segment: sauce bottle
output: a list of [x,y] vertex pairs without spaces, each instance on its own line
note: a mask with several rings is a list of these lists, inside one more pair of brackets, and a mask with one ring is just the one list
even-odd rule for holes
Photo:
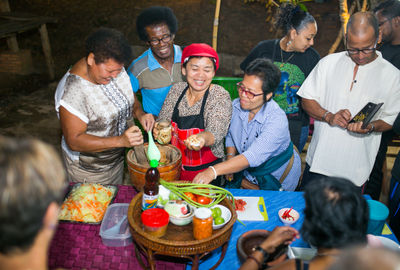
[[145,175],[145,183],[143,192],[142,203],[142,210],[148,210],[146,209],[156,208],[158,199],[159,187],[159,182],[160,176],[159,172],[157,168],[158,164],[158,160],[150,160],[150,167],[147,171]]
[[194,216],[193,219],[193,235],[196,240],[199,240],[211,237],[213,229],[212,226],[213,221],[212,217],[212,213],[210,209],[202,207],[195,210]]

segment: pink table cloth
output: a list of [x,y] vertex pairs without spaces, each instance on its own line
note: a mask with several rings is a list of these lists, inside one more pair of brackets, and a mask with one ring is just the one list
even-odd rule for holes
[[[49,265],[50,269],[60,268],[71,269],[141,269],[134,252],[134,244],[123,247],[110,247],[103,245],[102,240],[99,234],[100,225],[94,225],[75,223],[61,222],[58,227],[50,247],[49,256]],[[129,203],[137,193],[132,186],[124,186],[120,185],[116,197],[113,203]],[[156,260],[156,269],[170,269],[172,270],[185,269],[185,264],[161,260]],[[143,259],[146,263],[146,259],[143,256]]]

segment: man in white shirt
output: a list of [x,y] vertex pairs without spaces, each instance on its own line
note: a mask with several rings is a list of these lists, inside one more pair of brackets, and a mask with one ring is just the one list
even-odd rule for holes
[[[373,14],[368,12],[358,12],[351,16],[347,26],[346,41],[346,51],[329,55],[322,59],[307,78],[297,94],[302,97],[302,103],[303,107],[309,115],[316,119],[314,133],[308,151],[306,159],[307,165],[303,175],[302,189],[320,174],[329,176],[344,177],[349,179],[358,186],[362,187],[368,179],[377,153],[382,132],[390,129],[400,109],[400,71],[383,59],[381,53],[376,51],[379,32],[378,23]],[[384,103],[371,122],[363,129],[362,122],[350,123],[351,119],[369,102],[378,103]]]

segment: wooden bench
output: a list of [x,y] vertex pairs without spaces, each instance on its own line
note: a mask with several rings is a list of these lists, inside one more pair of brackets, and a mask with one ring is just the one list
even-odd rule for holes
[[37,16],[26,14],[11,12],[0,12],[0,38],[7,38],[8,48],[13,52],[18,52],[19,50],[16,35],[33,29],[39,29],[39,33],[40,33],[43,51],[45,57],[49,75],[50,79],[53,80],[55,75],[54,70],[54,63],[51,52],[51,48],[47,30],[46,23],[55,23],[57,19],[49,17]]

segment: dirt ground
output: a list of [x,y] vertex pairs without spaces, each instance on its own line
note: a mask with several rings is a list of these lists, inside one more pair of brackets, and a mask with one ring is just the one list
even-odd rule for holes
[[[102,26],[112,27],[120,30],[125,34],[132,45],[146,45],[138,38],[135,27],[135,18],[144,7],[156,5],[170,6],[174,11],[179,21],[179,29],[176,36],[176,44],[187,45],[196,42],[212,43],[212,28],[215,9],[215,0],[101,0],[75,1],[59,0],[55,1],[45,0],[10,0],[11,11],[29,13],[39,15],[56,17],[59,22],[47,25],[54,59],[56,66],[56,81],[50,82],[47,78],[45,62],[43,58],[40,37],[36,31],[30,31],[17,36],[20,48],[31,50],[34,63],[35,73],[28,76],[15,75],[6,73],[0,73],[0,134],[12,136],[31,136],[39,138],[58,147],[60,140],[61,133],[58,121],[54,109],[54,92],[57,84],[57,80],[61,78],[70,65],[83,56],[83,46],[85,38],[93,29]],[[262,4],[258,3],[245,4],[243,0],[222,0],[220,12],[218,39],[218,52],[241,56],[245,56],[259,41],[276,37],[275,31],[270,31],[271,24],[266,21],[266,10]],[[333,0],[322,3],[308,2],[306,6],[316,19],[318,24],[318,34],[315,41],[315,47],[322,56],[326,55],[340,28],[338,13],[338,2]],[[0,43],[0,52],[8,49],[3,38],[4,42]],[[232,76],[232,74],[216,74],[221,75]]]

